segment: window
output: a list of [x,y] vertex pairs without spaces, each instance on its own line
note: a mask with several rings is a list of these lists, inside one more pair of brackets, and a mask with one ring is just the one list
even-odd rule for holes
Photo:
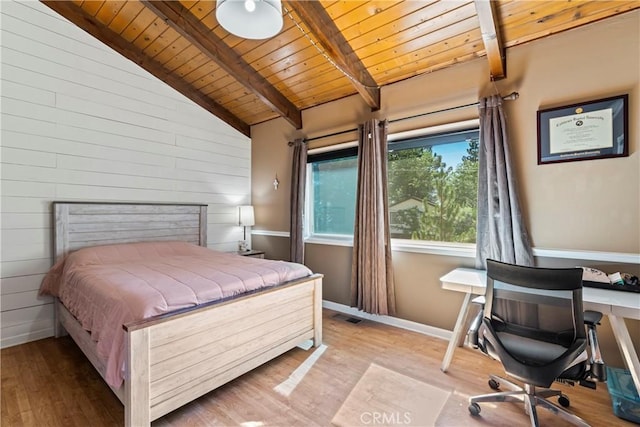
[[357,174],[357,147],[349,149],[309,156],[307,195],[308,228],[312,235],[337,235],[352,236],[354,227]]
[[[446,242],[475,243],[476,232],[478,156],[479,129],[472,129],[398,140],[389,143],[388,166],[388,189],[391,238]],[[353,236],[357,174],[357,147],[344,150],[309,155],[307,230],[313,236]]]
[[396,141],[389,144],[388,177],[388,185],[391,237],[407,239],[447,242],[474,243],[476,235],[478,154],[478,129],[468,131],[464,131]]

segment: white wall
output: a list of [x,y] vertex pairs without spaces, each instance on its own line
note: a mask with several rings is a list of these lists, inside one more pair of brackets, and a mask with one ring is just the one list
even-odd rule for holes
[[236,225],[237,205],[250,203],[250,140],[134,64],[119,55],[38,2],[4,1],[0,2],[1,52],[1,197],[1,300],[1,343],[2,347],[51,336],[53,331],[53,313],[51,299],[36,295],[41,281],[51,264],[51,201],[72,200],[191,202],[209,204],[208,245],[214,249],[233,250],[242,236],[242,229]]

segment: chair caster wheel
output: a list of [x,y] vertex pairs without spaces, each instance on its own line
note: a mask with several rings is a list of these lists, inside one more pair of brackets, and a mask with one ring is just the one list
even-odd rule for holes
[[558,402],[562,407],[566,408],[570,406],[570,400],[567,395],[561,394],[558,398]]
[[499,390],[500,385],[499,382],[493,379],[490,379],[488,382],[489,387],[494,390]]
[[480,413],[481,412],[481,408],[479,404],[477,403],[471,403],[468,407],[468,409],[471,415],[474,416],[478,416]]

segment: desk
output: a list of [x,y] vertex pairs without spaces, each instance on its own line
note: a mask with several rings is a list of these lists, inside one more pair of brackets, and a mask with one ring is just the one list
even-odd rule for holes
[[[616,341],[634,381],[637,390],[640,390],[640,363],[624,320],[626,318],[640,320],[640,293],[636,293],[603,289],[583,287],[583,304],[585,309],[598,311],[609,318]],[[446,372],[450,364],[456,346],[461,346],[466,320],[470,307],[470,302],[473,295],[484,295],[486,288],[486,271],[464,268],[458,268],[441,277],[442,289],[466,293],[446,352],[442,363],[441,370]]]

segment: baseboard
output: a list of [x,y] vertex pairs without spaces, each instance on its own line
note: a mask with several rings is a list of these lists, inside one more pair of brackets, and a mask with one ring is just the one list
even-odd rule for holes
[[325,300],[323,300],[323,308],[325,308],[353,316],[408,330],[448,341],[451,339],[452,331],[446,330],[407,320],[385,315],[375,315],[367,313],[345,305]]
[[[360,311],[355,308],[329,301],[323,300],[323,307],[332,310],[352,316],[361,318],[392,326],[434,337],[449,341],[453,331],[446,330],[407,320],[385,315],[374,315]],[[54,331],[52,327],[23,334],[1,338],[0,343],[0,348],[5,348],[29,342],[54,336]]]
[[45,329],[30,332],[18,335],[6,337],[2,337],[0,341],[0,348],[5,348],[38,340],[54,336],[54,332],[53,327]]

